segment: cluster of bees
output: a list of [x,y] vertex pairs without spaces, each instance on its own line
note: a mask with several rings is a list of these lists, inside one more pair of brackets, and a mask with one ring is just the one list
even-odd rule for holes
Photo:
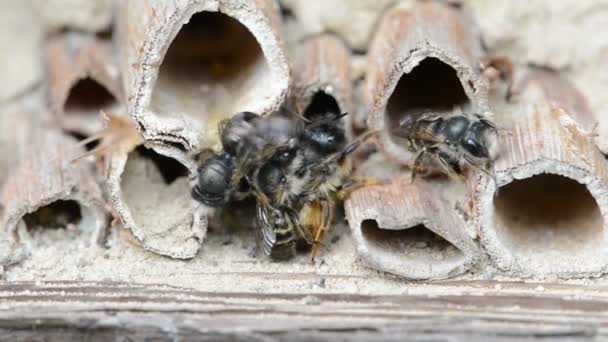
[[[233,201],[252,196],[255,200],[259,241],[265,254],[276,260],[288,260],[295,256],[298,246],[304,245],[310,248],[313,260],[330,225],[335,205],[355,188],[374,183],[374,179],[353,177],[351,155],[372,132],[363,134],[350,143],[346,137],[343,120],[346,114],[324,110],[304,117],[283,109],[271,114],[263,116],[249,112],[241,112],[221,122],[218,128],[221,141],[221,151],[208,150],[201,153],[196,181],[192,189],[192,197],[207,206],[217,208],[223,207]],[[493,124],[479,115],[462,113],[446,115],[428,114],[402,120],[395,133],[416,156],[413,173],[426,164],[437,166],[446,174],[459,177],[463,175],[462,165],[468,164],[489,174],[487,167],[493,156],[493,136],[496,130]]]

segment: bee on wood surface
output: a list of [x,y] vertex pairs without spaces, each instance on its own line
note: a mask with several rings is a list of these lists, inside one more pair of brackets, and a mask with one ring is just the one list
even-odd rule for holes
[[395,131],[396,136],[404,138],[408,149],[416,154],[412,171],[412,181],[415,177],[417,172],[425,160],[430,157],[439,166],[443,173],[453,177],[459,178],[463,177],[462,163],[466,163],[490,175],[488,168],[490,163],[495,157],[496,134],[497,130],[496,126],[490,121],[477,114],[459,114],[441,115],[433,113],[429,113],[414,117],[408,117],[400,122],[400,127]]

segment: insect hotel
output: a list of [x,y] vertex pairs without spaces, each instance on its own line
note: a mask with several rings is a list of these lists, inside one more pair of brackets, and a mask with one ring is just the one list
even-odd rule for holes
[[4,50],[0,71],[0,340],[211,340],[215,341],[334,340],[601,340],[607,338],[608,292],[608,120],[608,80],[602,73],[608,66],[607,16],[591,2],[489,2],[481,0],[322,0],[140,0],[134,1],[30,0],[0,4]]

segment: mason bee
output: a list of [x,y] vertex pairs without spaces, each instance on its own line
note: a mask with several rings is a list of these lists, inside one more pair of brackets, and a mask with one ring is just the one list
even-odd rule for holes
[[264,252],[276,259],[289,259],[295,255],[297,243],[301,241],[312,247],[312,255],[313,259],[331,223],[336,202],[358,183],[350,179],[351,165],[348,156],[361,144],[359,140],[347,145],[344,129],[340,124],[340,120],[345,114],[331,113],[319,113],[303,120],[304,124],[299,126],[297,137],[297,148],[277,150],[277,154],[258,170],[253,182],[263,193],[268,202],[258,200],[258,217]]
[[251,113],[235,115],[232,119],[221,123],[219,127],[223,150],[204,159],[198,171],[198,180],[191,193],[195,199],[211,207],[221,207],[238,196],[234,194],[251,195],[256,199],[258,229],[263,252],[276,260],[286,260],[295,256],[297,244],[302,241],[311,246],[313,258],[325,233],[330,225],[335,202],[346,189],[355,183],[348,181],[351,168],[348,156],[359,145],[360,141],[347,145],[344,131],[339,120],[346,114],[326,113],[312,115],[308,118],[301,118],[281,112],[262,117]]
[[488,169],[489,163],[495,158],[496,126],[490,121],[477,114],[469,114],[461,113],[444,116],[432,113],[427,113],[414,118],[408,117],[400,122],[400,126],[395,133],[398,137],[404,138],[408,149],[416,154],[412,171],[412,181],[415,177],[417,172],[425,159],[430,156],[445,174],[455,177],[463,177],[462,161],[490,175]]

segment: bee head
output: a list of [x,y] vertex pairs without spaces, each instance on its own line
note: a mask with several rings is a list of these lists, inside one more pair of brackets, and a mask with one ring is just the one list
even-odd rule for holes
[[490,134],[494,132],[494,127],[485,121],[477,121],[472,124],[464,134],[461,141],[462,148],[473,157],[483,159],[490,159],[491,157],[490,148],[492,144],[490,138]]
[[213,207],[219,207],[227,203],[232,192],[231,185],[231,180],[235,165],[232,156],[225,152],[220,154],[211,156],[198,168],[198,180],[192,191],[192,195],[195,199],[208,206]]
[[239,112],[231,118],[226,120],[222,125],[221,133],[221,137],[220,137],[223,149],[228,153],[234,157],[237,153],[238,147],[241,142],[243,137],[250,133],[254,127],[253,122],[261,116],[251,112]]

